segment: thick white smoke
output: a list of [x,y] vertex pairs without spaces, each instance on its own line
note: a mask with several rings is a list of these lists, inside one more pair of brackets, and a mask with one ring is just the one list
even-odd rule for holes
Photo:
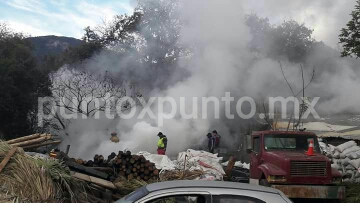
[[[157,120],[147,118],[140,120],[134,118],[125,120],[121,119],[109,120],[105,119],[73,120],[67,132],[70,136],[64,136],[63,146],[71,144],[70,156],[89,159],[96,154],[108,155],[112,152],[127,149],[135,152],[142,151],[156,152],[157,133],[161,131],[169,137],[168,152],[170,156],[175,156],[178,152],[202,143],[206,140],[206,134],[215,129],[223,136],[225,142],[229,147],[234,141],[231,133],[238,131],[241,120],[214,119],[215,113],[214,107],[210,101],[207,109],[208,119],[201,119],[202,114],[201,97],[217,97],[220,101],[220,113],[224,114],[224,104],[221,100],[227,91],[236,97],[249,96],[260,102],[263,98],[280,96],[287,97],[292,95],[281,73],[278,62],[268,58],[257,59],[248,51],[247,45],[251,37],[249,30],[244,21],[245,14],[241,0],[234,0],[220,1],[216,0],[188,0],[181,3],[180,18],[186,23],[181,30],[181,37],[178,43],[193,48],[194,56],[182,59],[178,62],[182,69],[190,75],[184,79],[171,82],[166,88],[156,89],[146,94],[150,97],[165,97],[174,98],[179,109],[181,97],[185,98],[185,108],[187,115],[194,111],[200,119],[185,119],[178,108],[174,119],[165,119],[162,127],[158,125]],[[314,81],[306,91],[306,96],[314,97],[318,96],[327,98],[316,107],[323,112],[336,113],[352,110],[360,112],[358,104],[360,96],[353,94],[360,85],[358,69],[354,69],[356,64],[350,64],[344,59],[336,59],[328,54],[322,55],[323,49],[315,51],[313,58],[309,58],[309,67],[305,68],[305,80],[310,80],[313,64],[316,71]],[[91,62],[87,65],[92,69],[101,65],[104,69],[121,75],[125,64],[106,54],[98,55],[95,62]],[[293,64],[283,60],[284,73],[296,92],[300,91],[302,85],[300,68],[299,64]],[[116,131],[119,135],[120,143],[113,143],[109,140],[111,131]],[[155,104],[150,107],[157,117],[164,116],[157,113],[159,107]],[[171,111],[169,102],[163,108],[166,113]],[[193,97],[198,98],[197,105],[198,109],[194,109]],[[334,63],[327,65],[323,64],[331,59]],[[137,115],[143,109],[137,108]],[[232,104],[232,114],[236,113]],[[146,78],[145,74],[141,76]]]

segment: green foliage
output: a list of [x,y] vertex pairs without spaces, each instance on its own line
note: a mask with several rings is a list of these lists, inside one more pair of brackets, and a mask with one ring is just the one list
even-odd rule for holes
[[347,27],[342,29],[340,34],[339,37],[340,43],[341,43],[343,47],[343,51],[341,52],[341,56],[343,57],[352,56],[356,56],[356,58],[360,57],[360,1],[358,0],[354,10],[351,13],[352,19],[347,23]]
[[29,42],[20,34],[11,32],[7,27],[3,25],[0,32],[0,99],[0,118],[1,122],[0,127],[0,133],[5,139],[12,138],[29,134],[36,130],[36,113],[38,96],[39,97],[50,95],[50,81],[46,73],[41,72],[37,67],[36,60],[32,53],[32,48]]
[[253,35],[252,41],[250,43],[250,49],[254,51],[277,60],[284,57],[293,62],[302,62],[307,55],[311,50],[315,43],[315,41],[311,36],[313,31],[305,26],[304,24],[300,24],[293,20],[285,21],[281,24],[277,26],[271,25],[268,18],[260,18],[255,14],[251,14],[246,17],[246,24],[249,26],[251,34]]
[[360,195],[359,191],[360,189],[360,185],[358,184],[348,184],[350,185],[346,185],[346,195],[344,200],[343,203],[356,203],[360,202]]

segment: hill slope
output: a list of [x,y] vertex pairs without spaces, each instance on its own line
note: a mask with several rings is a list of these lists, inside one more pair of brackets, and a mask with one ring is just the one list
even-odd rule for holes
[[64,51],[68,48],[73,46],[77,46],[84,42],[80,40],[75,38],[59,36],[41,36],[37,37],[31,37],[27,39],[33,44],[34,48],[34,55],[39,59],[43,58],[46,55],[56,55]]

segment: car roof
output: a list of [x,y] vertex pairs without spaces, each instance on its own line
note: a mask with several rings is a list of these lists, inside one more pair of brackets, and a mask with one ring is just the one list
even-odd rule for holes
[[277,190],[273,188],[256,185],[241,183],[229,182],[221,181],[191,180],[180,180],[178,181],[168,181],[157,183],[150,184],[146,186],[146,189],[150,192],[161,190],[169,189],[184,188],[212,188],[229,189],[233,189],[248,190],[264,192],[271,193],[275,193],[279,194]]

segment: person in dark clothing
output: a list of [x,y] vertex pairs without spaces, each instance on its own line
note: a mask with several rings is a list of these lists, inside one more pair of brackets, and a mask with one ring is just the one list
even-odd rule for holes
[[212,134],[215,140],[215,145],[214,150],[216,153],[220,153],[219,152],[221,137],[217,132],[216,130],[213,130]]
[[208,140],[208,148],[210,153],[214,153],[215,145],[215,137],[210,133],[207,134]]
[[157,146],[157,151],[159,155],[165,155],[167,147],[167,141],[168,141],[166,136],[162,134],[164,133],[160,132],[159,132],[157,136],[159,137],[158,143]]

